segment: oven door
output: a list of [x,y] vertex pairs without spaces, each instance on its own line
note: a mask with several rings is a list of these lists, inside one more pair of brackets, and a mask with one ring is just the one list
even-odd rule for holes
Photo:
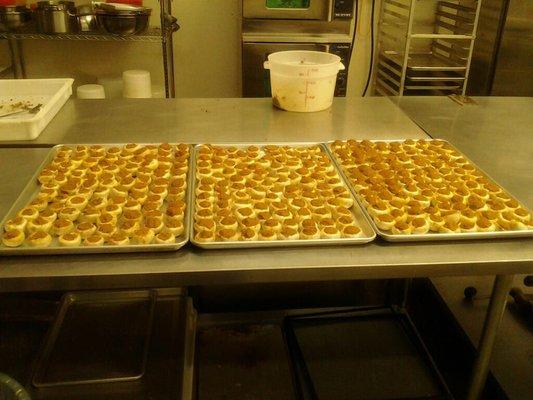
[[297,50],[301,50],[322,51],[329,52],[330,44],[302,43],[244,43],[242,56],[243,58],[243,97],[271,97],[270,79],[270,75],[269,71],[264,69],[263,64],[267,59],[269,54],[280,51]]
[[333,0],[243,0],[243,17],[253,19],[288,19],[313,20],[332,21]]

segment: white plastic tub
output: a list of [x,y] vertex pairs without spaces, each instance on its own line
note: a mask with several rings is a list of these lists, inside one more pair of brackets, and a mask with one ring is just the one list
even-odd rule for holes
[[34,105],[41,104],[43,105],[37,114],[32,114],[24,113],[0,118],[0,141],[27,140],[32,140],[36,139],[65,103],[72,93],[72,89],[73,79],[65,78],[59,79],[22,79],[0,80],[0,104],[5,105],[12,104],[19,101],[28,102]]
[[336,81],[338,71],[345,68],[338,56],[326,52],[306,51],[284,51],[270,54],[263,67],[270,70],[270,78],[273,103],[276,107],[289,111],[304,112],[312,112],[324,110],[330,107],[333,100]]

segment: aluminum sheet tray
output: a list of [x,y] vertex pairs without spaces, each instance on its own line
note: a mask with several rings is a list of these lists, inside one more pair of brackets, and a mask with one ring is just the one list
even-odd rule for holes
[[[190,242],[197,246],[206,249],[278,247],[313,246],[336,245],[358,245],[368,243],[375,239],[376,235],[367,216],[362,210],[358,202],[354,200],[354,205],[351,209],[353,215],[362,232],[361,236],[353,238],[323,239],[309,239],[281,240],[263,241],[259,240],[251,241],[223,241],[201,242],[197,241],[194,236],[194,216],[196,207],[195,196],[197,183],[196,174],[196,160],[199,148],[203,145],[200,144],[194,147],[191,157],[195,166],[195,170],[191,171],[192,181],[194,182],[191,187],[195,190],[189,190],[190,218]],[[236,143],[221,144],[217,143],[212,145],[218,147],[228,147],[232,146],[242,148],[249,146],[255,146],[260,147],[268,145],[291,146],[307,146],[318,145],[330,159],[345,187],[350,189],[335,162],[331,159],[331,155],[323,144],[306,142],[306,143]]]
[[[118,291],[108,292],[71,292],[64,295],[55,321],[49,332],[38,361],[32,383],[37,387],[128,381],[137,380],[144,375],[151,333],[156,292],[151,290],[140,290],[123,292]],[[86,341],[85,345],[79,346],[82,341]]]
[[[412,71],[461,71],[466,70],[466,65],[455,62],[447,58],[434,53],[412,53],[408,55],[407,68],[407,75],[409,76]],[[384,57],[400,67],[403,65],[404,58],[403,55],[393,51],[387,51],[382,53]]]
[[[65,294],[59,311],[40,350],[32,378],[32,399],[89,399],[96,398],[109,400],[168,399],[192,400],[194,396],[194,362],[196,323],[197,315],[191,299],[182,288],[160,288],[151,290],[71,292]],[[129,326],[128,330],[123,329],[125,323]]]
[[[473,232],[445,233],[429,232],[425,234],[393,234],[388,231],[384,231],[377,226],[372,216],[368,213],[352,183],[345,173],[343,168],[330,146],[333,140],[325,145],[327,150],[350,189],[366,216],[372,227],[380,237],[387,241],[394,242],[414,242],[429,241],[452,240],[492,239],[503,238],[533,237],[533,229],[525,230],[506,230],[490,232]],[[527,207],[510,194],[493,179],[453,145],[447,141],[439,139],[437,140],[445,143],[455,150],[473,166],[494,184],[498,185],[503,192],[519,203],[521,207],[531,212]],[[370,140],[373,142],[402,142],[405,140]],[[426,141],[438,141],[429,139]]]
[[406,84],[404,88],[407,90],[457,90],[461,88],[461,86],[457,84],[450,85],[445,83],[434,81],[432,81],[427,84],[419,82]]
[[[167,244],[138,244],[118,245],[86,246],[82,245],[73,247],[62,246],[58,243],[57,238],[53,238],[51,245],[47,247],[32,247],[25,243],[18,247],[7,247],[0,240],[0,256],[23,255],[77,254],[98,253],[117,253],[140,252],[173,251],[180,249],[188,242],[190,226],[189,227],[191,207],[188,201],[194,177],[192,151],[193,147],[189,146],[188,174],[186,179],[187,185],[187,191],[185,194],[186,209],[183,221],[184,229],[183,233],[177,237],[175,243]],[[39,190],[39,184],[37,179],[40,173],[51,161],[61,147],[74,147],[84,144],[63,144],[52,147],[42,163],[29,181],[0,224],[0,233],[2,233],[6,222],[15,216],[17,212],[28,204]],[[114,143],[112,144],[103,144],[104,148],[115,147],[120,147],[126,145],[122,143]],[[140,143],[140,145],[154,145],[151,143]],[[169,143],[173,146],[177,143]],[[90,144],[86,146],[96,145]]]

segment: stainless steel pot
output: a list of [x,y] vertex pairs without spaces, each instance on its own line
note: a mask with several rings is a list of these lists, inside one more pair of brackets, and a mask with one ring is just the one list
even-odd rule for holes
[[26,30],[29,26],[31,24],[32,16],[31,10],[23,6],[0,6],[0,32],[20,32]]
[[76,12],[76,8],[73,1],[41,1],[37,3],[37,7],[34,12],[36,20],[37,30],[42,33],[52,34],[55,33],[74,33],[79,31],[79,24]]
[[82,5],[77,7],[77,15],[80,31],[85,32],[94,32],[98,31],[98,26],[95,13],[93,7],[90,5]]

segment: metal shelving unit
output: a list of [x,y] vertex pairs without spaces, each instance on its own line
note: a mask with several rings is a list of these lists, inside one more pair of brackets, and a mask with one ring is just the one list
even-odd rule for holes
[[65,40],[76,41],[131,42],[154,43],[160,43],[162,46],[162,58],[166,97],[171,98],[175,97],[174,69],[173,52],[173,41],[172,34],[179,29],[176,18],[171,15],[171,0],[159,0],[160,8],[160,19],[161,27],[152,27],[141,34],[124,36],[112,34],[100,33],[47,34],[32,32],[17,33],[5,32],[0,33],[0,39],[4,39],[8,40],[12,59],[12,65],[11,70],[14,71],[15,78],[25,78],[24,59],[20,41],[25,40],[40,40],[61,41]]
[[378,35],[377,55],[374,67],[374,79],[373,83],[374,93],[386,96],[465,94],[481,4],[481,0],[452,0],[448,1],[428,0],[383,0],[381,10]]
[[159,28],[151,28],[142,34],[126,36],[98,33],[57,34],[29,33],[0,33],[0,38],[5,39],[30,40],[70,40],[93,41],[114,41],[137,42],[145,42],[158,43],[162,41],[163,31]]

